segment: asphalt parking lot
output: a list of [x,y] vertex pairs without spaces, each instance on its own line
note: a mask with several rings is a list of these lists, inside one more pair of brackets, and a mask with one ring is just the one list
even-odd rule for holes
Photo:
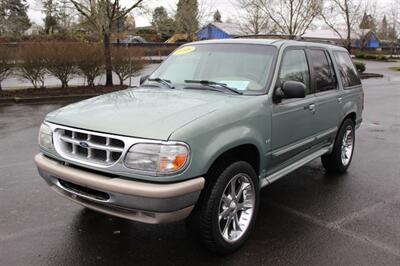
[[37,130],[46,113],[61,105],[17,105],[0,107],[0,265],[148,265],[341,265],[400,265],[400,75],[387,70],[388,63],[367,63],[368,70],[385,74],[385,78],[364,80],[365,96],[364,122],[356,134],[356,147],[353,162],[347,174],[342,176],[327,175],[318,159],[262,190],[260,211],[255,232],[245,246],[235,254],[224,257],[214,256],[205,250],[189,236],[183,222],[157,226],[140,224],[88,211],[56,195],[38,175],[32,160],[37,151]]

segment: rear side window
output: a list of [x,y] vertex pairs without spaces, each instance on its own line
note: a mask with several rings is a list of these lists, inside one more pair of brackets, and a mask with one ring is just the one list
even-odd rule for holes
[[324,50],[317,49],[309,50],[309,55],[313,66],[315,78],[315,91],[316,93],[325,91],[330,90],[336,89],[336,82],[333,69],[332,68],[332,63],[330,58]]
[[280,84],[282,84],[286,81],[296,81],[304,83],[306,88],[306,94],[310,94],[310,77],[308,64],[305,52],[304,50],[296,49],[286,51],[283,57],[280,70],[279,77]]
[[336,52],[334,53],[337,64],[339,68],[341,79],[344,87],[350,87],[354,86],[362,84],[361,83],[361,82],[356,69],[351,59],[350,55],[346,52]]

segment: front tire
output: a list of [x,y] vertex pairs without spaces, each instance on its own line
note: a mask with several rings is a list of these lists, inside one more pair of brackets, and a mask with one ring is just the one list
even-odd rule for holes
[[259,191],[258,178],[254,170],[250,164],[243,161],[239,161],[231,164],[220,172],[212,173],[215,177],[214,181],[207,186],[204,194],[200,200],[196,209],[189,221],[192,225],[192,229],[196,230],[199,237],[202,242],[210,251],[221,254],[227,254],[233,252],[241,247],[247,239],[254,228],[259,202]]
[[339,131],[335,141],[332,153],[327,155],[323,155],[321,158],[322,163],[324,167],[328,172],[341,173],[345,173],[352,160],[354,150],[355,138],[355,129],[354,122],[350,119],[346,119],[343,123]]

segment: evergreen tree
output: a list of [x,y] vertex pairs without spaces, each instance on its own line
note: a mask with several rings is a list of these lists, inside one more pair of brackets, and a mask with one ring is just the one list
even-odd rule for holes
[[59,8],[58,3],[54,0],[43,0],[43,8],[42,12],[45,14],[45,18],[43,19],[44,23],[44,27],[46,34],[53,34],[55,29],[59,27]]
[[360,25],[359,24],[360,29],[365,30],[373,30],[375,27],[375,22],[373,17],[371,16],[373,15],[367,14],[365,11],[362,19]]
[[193,38],[195,34],[199,28],[198,15],[199,17],[198,0],[179,0],[177,7],[177,11],[175,19],[176,23],[177,32],[187,34],[189,38]]
[[27,14],[28,5],[25,0],[2,0],[0,7],[0,32],[2,35],[17,36],[21,36],[26,30],[30,28],[31,24]]
[[379,38],[382,40],[387,40],[388,38],[389,28],[388,23],[386,17],[386,15],[384,15],[384,16],[381,23],[379,31]]
[[222,22],[221,17],[221,15],[218,9],[214,14],[213,17],[214,22],[220,22],[220,23]]
[[161,6],[154,9],[152,23],[153,26],[156,30],[159,35],[160,39],[163,41],[169,38],[174,34],[175,26],[173,19],[169,17],[168,13],[164,7]]
[[6,8],[5,1],[1,0],[0,3],[0,36],[4,35],[6,30],[6,11],[5,6]]

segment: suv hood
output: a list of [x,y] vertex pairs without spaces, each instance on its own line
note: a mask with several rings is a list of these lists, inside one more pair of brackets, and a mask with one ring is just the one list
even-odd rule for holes
[[175,90],[156,88],[140,88],[138,89],[129,89],[96,97],[66,106],[48,114],[45,120],[53,123],[83,129],[106,133],[136,137],[163,140],[167,140],[174,131],[187,124],[220,108],[232,106],[248,97],[224,94],[217,92],[194,90]]

